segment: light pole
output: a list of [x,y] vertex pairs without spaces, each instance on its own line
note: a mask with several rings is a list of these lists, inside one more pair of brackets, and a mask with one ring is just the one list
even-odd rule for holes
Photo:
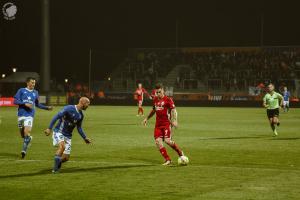
[[175,43],[176,53],[178,53],[178,40],[179,34],[178,36],[179,26],[178,21],[176,18],[175,32]]
[[41,87],[41,91],[46,93],[50,92],[50,75],[51,71],[50,60],[50,0],[41,0],[41,29],[42,27],[41,34],[41,63],[40,67]]
[[260,23],[261,27],[260,38],[260,44],[262,48],[264,45],[264,14],[262,10],[261,16],[260,20],[261,18],[261,25]]
[[92,50],[90,47],[89,54],[89,68],[88,72],[89,70],[88,77],[88,91],[90,97],[91,95],[91,72],[92,58]]

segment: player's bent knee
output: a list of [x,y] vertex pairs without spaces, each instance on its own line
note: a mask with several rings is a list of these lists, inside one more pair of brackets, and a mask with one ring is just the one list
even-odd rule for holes
[[67,162],[69,160],[70,156],[71,155],[63,154],[63,157],[62,162]]
[[158,139],[155,139],[155,144],[158,144],[156,145],[160,144],[160,141]]
[[58,146],[59,150],[60,151],[64,151],[65,149],[65,143],[64,142],[60,142]]
[[161,138],[157,138],[155,139],[155,143],[158,147],[162,148],[160,147],[163,147],[163,143]]
[[31,127],[24,127],[24,129],[22,129],[24,134],[26,135],[30,135],[31,131]]

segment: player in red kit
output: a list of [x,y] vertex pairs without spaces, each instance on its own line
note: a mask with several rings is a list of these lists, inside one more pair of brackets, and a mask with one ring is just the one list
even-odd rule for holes
[[148,116],[148,117],[143,120],[143,124],[146,126],[149,119],[156,113],[156,121],[154,133],[155,142],[162,156],[164,157],[165,161],[162,165],[171,165],[171,160],[163,143],[164,142],[177,152],[178,156],[184,156],[183,152],[178,146],[172,139],[171,131],[171,127],[177,127],[178,123],[177,122],[177,112],[173,101],[170,97],[165,96],[164,91],[162,84],[156,84],[156,92],[157,96],[153,100],[153,109]]
[[138,112],[137,116],[144,115],[144,111],[142,106],[143,102],[144,94],[145,94],[151,99],[152,99],[151,97],[145,89],[143,88],[141,82],[140,84],[139,82],[138,87],[135,92],[134,94],[136,95],[137,102],[138,108]]

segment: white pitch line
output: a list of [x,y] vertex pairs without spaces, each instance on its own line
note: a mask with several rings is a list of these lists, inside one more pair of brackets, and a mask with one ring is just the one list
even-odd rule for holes
[[246,167],[230,166],[221,166],[205,165],[191,165],[191,164],[187,167],[198,168],[211,168],[228,169],[238,169],[242,170],[240,169],[251,170],[256,170],[273,171],[300,171],[300,169],[296,168],[292,169],[284,169],[268,168],[252,167]]
[[[68,161],[68,163],[80,163],[97,164],[117,164],[134,165],[152,165],[148,163],[138,163],[130,162],[132,163],[124,162],[113,162],[97,161],[82,161],[70,160],[72,161]],[[3,162],[3,163],[6,162],[54,162],[51,160],[22,160],[6,159],[0,159],[0,163]]]
[[[189,165],[185,167],[192,168],[206,168],[225,169],[230,169],[249,170],[255,170],[274,171],[280,171],[284,172],[289,171],[300,171],[300,169],[296,168],[288,169],[283,169],[267,168],[253,167],[249,167],[229,166],[224,166],[204,165],[195,165],[189,164]],[[152,166],[150,165],[157,166],[162,166],[159,164],[155,165],[157,164],[142,163],[138,163],[130,162],[131,163],[125,162],[116,162],[96,161],[82,161],[70,160],[72,161],[68,161],[68,163],[79,163],[98,164],[110,164],[129,165],[139,165]],[[51,160],[22,160],[4,159],[0,159],[0,164],[6,162],[10,161],[11,162],[54,162]]]

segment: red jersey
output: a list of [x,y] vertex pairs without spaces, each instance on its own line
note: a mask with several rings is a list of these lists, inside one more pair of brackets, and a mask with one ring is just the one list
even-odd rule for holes
[[170,124],[169,115],[170,111],[175,108],[175,105],[172,99],[166,96],[165,96],[161,99],[160,99],[157,97],[154,98],[153,102],[154,106],[153,104],[156,114],[156,127],[169,127],[171,123]]
[[148,95],[149,96],[148,92],[143,88],[139,89],[138,87],[135,92],[136,96],[137,94],[137,99],[138,101],[143,100],[143,95],[144,93]]

